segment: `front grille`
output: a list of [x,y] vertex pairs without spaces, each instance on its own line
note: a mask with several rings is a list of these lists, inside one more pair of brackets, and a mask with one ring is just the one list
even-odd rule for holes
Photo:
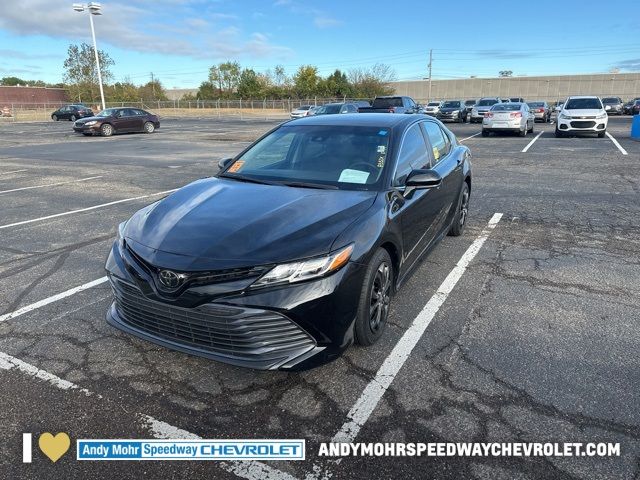
[[193,308],[184,308],[148,299],[136,286],[113,279],[112,285],[116,299],[116,307],[119,318],[124,324],[136,330],[177,345],[209,354],[230,359],[267,365],[306,352],[316,345],[312,337],[290,319],[276,312],[256,309],[247,309],[222,305],[212,305]]
[[[187,272],[175,271],[179,273],[186,275],[186,279],[182,285],[182,289],[189,287],[235,281],[253,278],[257,278],[273,267],[272,265],[266,265],[262,266],[238,268],[222,270],[191,272]],[[146,261],[132,250],[128,244],[126,247],[128,252],[133,258],[145,271],[153,276],[154,280],[157,278],[158,272],[162,269],[152,265]]]
[[572,121],[570,124],[572,128],[592,128],[595,126],[595,122],[591,121]]

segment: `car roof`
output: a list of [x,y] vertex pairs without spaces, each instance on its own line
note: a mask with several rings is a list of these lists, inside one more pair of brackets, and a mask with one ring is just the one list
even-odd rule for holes
[[427,116],[384,113],[363,113],[355,114],[330,115],[312,116],[291,120],[285,124],[306,125],[339,126],[368,126],[392,128],[402,128],[407,125],[418,119],[423,119]]
[[577,99],[586,98],[588,99],[599,98],[598,96],[590,95],[583,95],[581,96],[569,96],[567,99],[567,100],[572,99]]

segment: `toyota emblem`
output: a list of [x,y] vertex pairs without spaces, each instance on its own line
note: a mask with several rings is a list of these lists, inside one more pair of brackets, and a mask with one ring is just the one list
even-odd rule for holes
[[182,276],[172,271],[168,270],[161,270],[159,273],[159,280],[162,285],[163,286],[170,289],[175,289],[179,287],[182,282],[183,278]]

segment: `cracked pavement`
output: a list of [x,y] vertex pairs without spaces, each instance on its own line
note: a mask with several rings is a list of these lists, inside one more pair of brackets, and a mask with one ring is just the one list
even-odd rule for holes
[[[307,461],[269,464],[300,479],[317,469],[338,478],[474,479],[640,479],[640,331],[637,327],[640,316],[640,143],[629,140],[629,117],[611,119],[609,130],[629,153],[624,157],[608,138],[553,138],[553,125],[535,124],[544,133],[525,154],[520,151],[531,139],[508,136],[476,137],[463,141],[472,149],[474,173],[469,229],[460,238],[446,237],[423,262],[393,300],[389,328],[380,343],[370,348],[350,348],[343,357],[328,365],[302,373],[258,372],[216,363],[151,345],[109,327],[104,319],[112,294],[105,283],[0,324],[0,350],[102,396],[88,397],[76,391],[64,391],[14,370],[0,370],[0,426],[5,434],[0,443],[0,478],[45,478],[57,475],[75,478],[110,475],[132,479],[144,474],[174,478],[238,478],[211,462],[76,462],[72,450],[54,465],[35,450],[33,464],[21,464],[21,432],[65,431],[75,438],[151,438],[151,431],[135,415],[143,413],[205,438],[304,438],[307,442]],[[0,124],[0,190],[67,181],[100,174],[102,179],[1,194],[0,225],[172,189],[215,172],[218,159],[233,154],[277,123],[262,121],[169,119],[155,135],[123,135],[105,139],[74,136],[66,123]],[[317,456],[319,443],[328,441],[342,426],[348,412],[393,347],[495,211],[505,214],[439,312],[357,437],[356,442],[513,442],[620,442],[621,457],[382,458],[346,457],[341,462]],[[0,230],[0,315],[103,276],[103,263],[119,222],[157,198],[152,197]],[[449,125],[460,139],[479,132],[479,125]]]

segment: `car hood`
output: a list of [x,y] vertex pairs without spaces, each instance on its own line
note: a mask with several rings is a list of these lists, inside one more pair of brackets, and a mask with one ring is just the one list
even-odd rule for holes
[[441,107],[440,110],[443,113],[448,113],[461,110],[465,107]]
[[85,123],[91,121],[103,121],[106,119],[113,118],[111,117],[105,117],[92,116],[88,117],[83,117],[80,119],[78,120],[82,123]]
[[604,110],[600,109],[565,109],[560,113],[563,113],[572,116],[596,116],[604,113]]
[[137,212],[127,223],[124,235],[131,248],[146,261],[156,266],[181,270],[215,270],[285,262],[325,254],[331,250],[334,241],[341,232],[374,203],[377,192],[369,191],[326,190],[257,184],[219,178],[208,178],[189,184],[160,201]]

